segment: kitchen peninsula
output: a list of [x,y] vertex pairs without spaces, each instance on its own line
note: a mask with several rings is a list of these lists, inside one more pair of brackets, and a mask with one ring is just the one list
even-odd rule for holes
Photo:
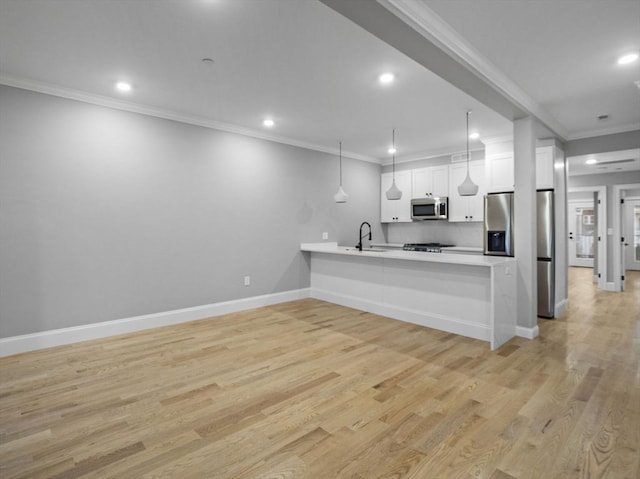
[[301,244],[301,250],[310,254],[311,297],[420,325],[490,342],[491,350],[495,349],[516,335],[516,264],[515,258],[447,253],[430,253],[396,250],[371,249],[359,251],[355,248],[339,246],[335,243]]

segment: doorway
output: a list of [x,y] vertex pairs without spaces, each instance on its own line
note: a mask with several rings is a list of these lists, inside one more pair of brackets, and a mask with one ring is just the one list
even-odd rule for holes
[[594,239],[597,237],[596,220],[594,204],[593,200],[591,201],[569,201],[569,265],[574,266],[593,268],[595,255],[595,243]]
[[640,198],[625,199],[622,211],[624,247],[623,262],[625,270],[640,270]]
[[625,277],[626,271],[635,269],[637,262],[635,259],[636,255],[636,225],[630,217],[635,218],[636,207],[637,205],[636,200],[640,199],[640,183],[633,184],[615,185],[613,187],[613,221],[613,235],[617,244],[613,249],[614,256],[613,265],[613,280],[612,291],[625,291]]
[[606,229],[607,219],[607,189],[605,185],[584,187],[573,187],[568,189],[567,198],[567,222],[568,230],[567,243],[568,267],[575,266],[591,269],[592,282],[596,283],[599,289],[607,289],[607,233]]

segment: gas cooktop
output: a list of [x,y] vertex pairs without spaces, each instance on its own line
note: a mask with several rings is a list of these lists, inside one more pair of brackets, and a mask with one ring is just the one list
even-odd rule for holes
[[403,250],[408,251],[430,252],[441,253],[441,248],[446,247],[451,247],[455,245],[442,244],[440,243],[409,243],[403,245]]

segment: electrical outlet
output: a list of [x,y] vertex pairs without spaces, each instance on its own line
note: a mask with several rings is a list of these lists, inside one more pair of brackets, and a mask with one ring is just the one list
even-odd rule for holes
[[329,237],[329,236],[328,232],[323,232],[322,234],[322,238],[323,240],[327,240]]
[[249,286],[250,284],[251,279],[250,276],[245,276],[244,279],[244,286]]

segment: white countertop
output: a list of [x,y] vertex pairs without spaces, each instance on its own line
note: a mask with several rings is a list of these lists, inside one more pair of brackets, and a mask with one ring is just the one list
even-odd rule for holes
[[453,253],[435,253],[408,251],[393,249],[382,251],[371,251],[366,248],[361,252],[352,246],[339,246],[334,242],[328,242],[324,243],[305,243],[301,244],[301,250],[311,252],[363,257],[415,261],[445,263],[462,265],[490,267],[506,263],[515,262],[515,258],[509,257],[486,256],[482,255],[469,255]]

